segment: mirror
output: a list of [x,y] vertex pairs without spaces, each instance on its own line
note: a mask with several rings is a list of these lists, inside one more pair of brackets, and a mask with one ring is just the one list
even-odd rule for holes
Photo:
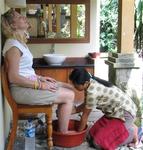
[[26,13],[28,19],[31,25],[31,29],[29,30],[30,34],[29,44],[30,43],[84,43],[89,42],[90,24],[90,1],[88,0],[27,0],[27,4]]

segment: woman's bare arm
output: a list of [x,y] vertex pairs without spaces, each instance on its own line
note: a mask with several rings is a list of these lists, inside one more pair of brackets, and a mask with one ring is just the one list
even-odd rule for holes
[[[12,83],[16,84],[20,86],[34,88],[35,81],[33,81],[23,76],[19,75],[19,68],[20,58],[22,54],[19,50],[18,48],[14,47],[10,48],[6,53],[6,60],[8,72],[8,76],[10,83]],[[54,82],[50,81],[42,81],[42,85],[41,89],[46,90],[46,89],[54,92],[55,91],[57,90],[57,86]]]
[[78,130],[79,131],[80,131],[84,130],[87,124],[88,118],[89,115],[92,109],[88,109],[85,107],[82,114],[79,127]]
[[80,131],[84,130],[87,124],[88,118],[89,115],[92,109],[88,109],[85,107],[85,103],[83,103],[77,107],[74,107],[72,111],[72,114],[77,113],[78,113],[82,112],[82,114],[79,126],[78,131]]
[[20,85],[20,86],[29,87],[33,88],[34,86],[34,81],[32,81],[29,79],[19,75],[19,68],[20,58],[22,54],[19,50],[18,48],[14,47],[10,48],[6,53],[6,58],[5,56],[6,61],[8,74],[9,82],[12,83]]

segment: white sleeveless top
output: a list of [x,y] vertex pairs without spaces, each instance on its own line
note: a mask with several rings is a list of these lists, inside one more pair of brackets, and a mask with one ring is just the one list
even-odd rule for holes
[[25,46],[17,40],[13,39],[8,39],[5,43],[3,50],[3,55],[4,57],[6,53],[10,48],[15,47],[19,49],[22,53],[22,55],[20,59],[19,70],[19,75],[29,78],[33,76],[36,76],[34,69],[32,68],[33,62],[33,57],[30,51],[29,52],[29,48],[25,45]]

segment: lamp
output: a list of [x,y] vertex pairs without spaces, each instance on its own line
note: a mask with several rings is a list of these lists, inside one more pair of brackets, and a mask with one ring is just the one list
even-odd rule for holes
[[25,8],[26,6],[26,0],[6,0],[6,5],[11,8]]

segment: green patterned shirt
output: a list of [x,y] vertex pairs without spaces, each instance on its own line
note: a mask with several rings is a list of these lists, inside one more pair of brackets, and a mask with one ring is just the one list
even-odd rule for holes
[[120,89],[115,86],[109,87],[107,87],[99,83],[95,80],[91,79],[90,81],[90,85],[87,90],[86,95],[86,108],[91,109],[96,106],[96,108],[101,110],[107,117],[118,118],[124,120],[125,120],[124,115],[124,110],[125,110],[131,113],[131,115],[135,117],[136,115],[137,109],[135,104],[131,98],[125,93]]

